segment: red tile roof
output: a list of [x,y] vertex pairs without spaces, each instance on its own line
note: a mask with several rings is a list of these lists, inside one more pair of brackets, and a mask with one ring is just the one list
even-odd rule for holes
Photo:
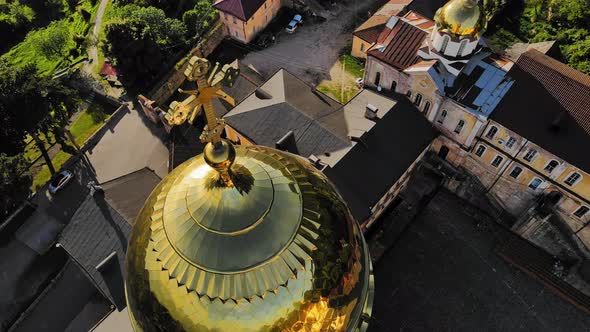
[[362,39],[367,42],[372,43],[376,42],[379,36],[385,27],[385,23],[381,24],[364,29],[355,31],[353,35],[358,37]]
[[521,68],[536,78],[543,86],[576,121],[583,128],[590,134],[590,76],[576,70],[571,67],[552,58],[534,49],[524,53],[519,59],[516,64]]
[[370,50],[368,54],[397,68],[402,70],[416,63],[418,59],[417,52],[420,47],[427,36],[427,33],[419,28],[400,19],[392,29],[386,27],[378,38],[375,46]]
[[502,125],[532,141],[553,154],[590,173],[590,159],[585,153],[581,153],[581,148],[590,145],[590,77],[536,50],[532,49],[522,54],[508,74],[515,81],[514,85],[509,91],[492,114],[491,118]]
[[216,0],[213,7],[221,11],[239,18],[244,21],[248,21],[266,0]]

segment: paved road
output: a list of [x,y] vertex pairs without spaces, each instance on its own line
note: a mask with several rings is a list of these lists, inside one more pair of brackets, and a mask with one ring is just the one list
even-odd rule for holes
[[384,1],[380,0],[350,0],[343,2],[337,2],[336,6],[328,12],[326,21],[320,24],[313,24],[308,21],[292,35],[281,32],[275,45],[258,52],[252,52],[241,60],[244,64],[253,66],[267,78],[280,68],[284,68],[301,78],[310,83],[316,84],[325,79],[330,79],[330,70],[338,59],[340,50],[350,45],[354,28],[365,19],[368,11]]
[[385,254],[375,267],[376,294],[373,312],[373,321],[368,332],[413,331],[556,331],[581,332],[590,330],[590,317],[552,293],[549,289],[505,262],[493,252],[494,238],[502,235],[496,224],[486,224],[464,213],[460,199],[442,190],[402,236],[398,243]]
[[83,66],[83,70],[88,73],[92,75],[93,67],[98,65],[98,48],[97,48],[100,30],[101,30],[102,22],[105,10],[110,0],[102,0],[96,13],[95,19],[93,23],[94,25],[92,34],[91,39],[93,41],[88,49],[88,56],[90,60]]
[[[0,289],[5,290],[0,292],[0,322],[6,319],[11,320],[14,314],[19,312],[34,294],[37,288],[32,286],[41,284],[47,277],[48,273],[39,273],[31,268],[45,259],[25,244],[52,244],[52,239],[48,237],[46,232],[48,223],[66,225],[88,194],[87,182],[92,181],[100,183],[122,176],[145,167],[152,168],[161,178],[167,174],[168,151],[165,143],[166,137],[163,129],[145,120],[143,113],[132,110],[121,115],[117,121],[111,122],[109,129],[95,147],[87,153],[86,157],[72,164],[69,168],[76,176],[62,191],[55,195],[50,195],[45,188],[36,195],[34,202],[38,207],[33,214],[17,232],[17,238],[0,248]],[[22,291],[23,287],[29,285],[30,293]]]

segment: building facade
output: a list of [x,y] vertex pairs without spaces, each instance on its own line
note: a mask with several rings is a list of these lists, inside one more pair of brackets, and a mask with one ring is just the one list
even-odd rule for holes
[[572,234],[590,249],[590,159],[574,148],[590,144],[590,112],[587,106],[590,101],[590,78],[544,54],[548,49],[532,44],[518,52],[513,61],[492,51],[480,37],[486,26],[481,4],[473,0],[452,0],[438,10],[433,22],[410,10],[402,16],[391,16],[367,53],[364,85],[386,94],[404,94],[442,134],[432,145],[432,150],[451,164],[464,169],[477,177],[491,197],[513,216],[519,217],[536,205],[550,202],[554,213],[567,225]]
[[220,12],[220,19],[224,24],[230,37],[243,43],[249,43],[255,38],[257,34],[267,26],[277,14],[281,6],[281,0],[217,0],[212,6]]

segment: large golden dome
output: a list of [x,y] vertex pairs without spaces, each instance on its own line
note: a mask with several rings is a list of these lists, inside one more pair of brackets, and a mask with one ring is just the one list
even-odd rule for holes
[[[227,141],[222,141],[227,152],[220,156],[206,149],[205,158],[198,156],[179,166],[160,183],[150,196],[135,223],[129,243],[126,265],[126,292],[132,324],[136,331],[361,331],[366,329],[372,303],[373,283],[369,255],[359,227],[351,215],[344,201],[324,175],[303,158],[265,147],[243,146],[232,147]],[[225,182],[218,169],[229,166],[216,164],[216,160],[233,162]]]
[[442,7],[437,10],[434,19],[436,23],[438,31],[450,33],[459,36],[466,36],[479,37],[485,28],[485,16],[482,8],[478,0],[451,0]]

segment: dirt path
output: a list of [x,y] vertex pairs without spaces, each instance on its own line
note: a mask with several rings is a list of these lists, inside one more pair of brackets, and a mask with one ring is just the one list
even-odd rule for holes
[[97,11],[93,25],[93,29],[91,39],[92,41],[90,46],[88,49],[88,53],[89,61],[81,68],[89,74],[93,74],[93,68],[98,65],[98,43],[99,35],[105,10],[110,0],[102,0]]

